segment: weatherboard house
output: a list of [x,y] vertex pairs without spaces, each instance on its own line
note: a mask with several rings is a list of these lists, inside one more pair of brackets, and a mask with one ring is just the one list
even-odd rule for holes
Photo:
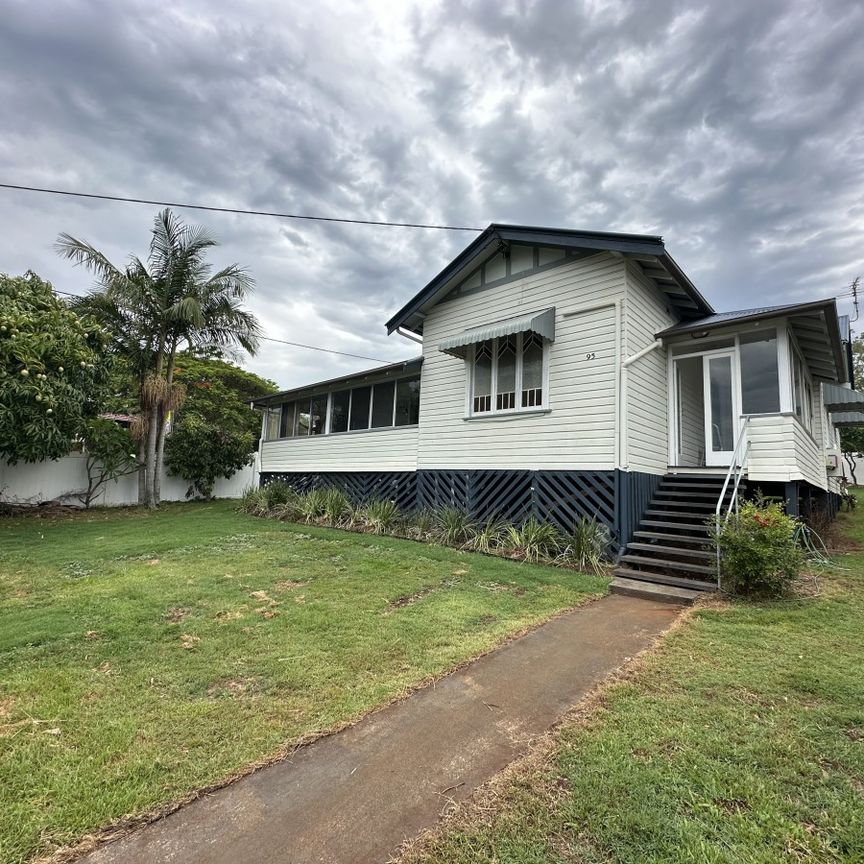
[[299,489],[337,484],[358,501],[378,497],[394,499],[405,509],[459,505],[481,520],[500,518],[518,522],[532,513],[568,529],[579,516],[594,517],[609,526],[622,573],[652,581],[713,580],[704,533],[707,519],[728,507],[736,487],[782,496],[791,511],[836,510],[843,475],[838,426],[864,421],[864,398],[851,388],[851,351],[848,318],[838,316],[834,299],[721,313],[715,311],[667,252],[662,237],[492,224],[397,312],[385,326],[423,342],[421,357],[258,399],[265,416],[260,457],[262,483],[280,477]]

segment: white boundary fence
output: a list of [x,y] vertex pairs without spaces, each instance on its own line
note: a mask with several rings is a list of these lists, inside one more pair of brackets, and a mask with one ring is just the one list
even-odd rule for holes
[[[0,461],[0,502],[37,504],[46,501],[58,500],[67,504],[80,505],[80,501],[70,496],[87,488],[86,455],[74,453],[58,460],[32,464],[18,463],[15,467]],[[137,503],[138,493],[137,475],[132,473],[106,485],[91,506],[123,506]],[[253,463],[242,469],[230,478],[217,480],[213,492],[215,498],[239,498],[247,487],[258,483],[258,456],[256,452]],[[189,484],[184,479],[162,473],[161,496],[163,501],[184,501]]]

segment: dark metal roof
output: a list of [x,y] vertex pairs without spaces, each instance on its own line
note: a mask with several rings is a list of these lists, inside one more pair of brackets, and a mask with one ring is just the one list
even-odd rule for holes
[[251,404],[256,407],[263,407],[284,402],[303,394],[312,394],[319,391],[328,390],[340,384],[362,383],[367,381],[384,380],[404,372],[410,372],[421,367],[423,360],[421,356],[395,363],[381,366],[370,369],[313,383],[256,399]]
[[389,334],[401,326],[422,333],[424,310],[431,308],[453,285],[457,276],[480,263],[498,244],[511,242],[580,250],[618,252],[635,260],[648,278],[653,280],[682,318],[687,319],[713,313],[713,309],[667,252],[661,236],[562,229],[492,223],[386,323]]
[[711,331],[734,325],[788,316],[792,331],[803,355],[816,377],[830,381],[834,380],[844,383],[849,381],[849,370],[840,330],[835,299],[825,299],[806,303],[788,304],[714,314],[691,321],[679,323],[656,334],[656,338],[660,338]]
[[789,304],[761,307],[743,310],[736,310],[723,313],[717,313],[690,321],[679,323],[656,334],[658,338],[696,331],[715,328],[724,325],[754,321],[786,314],[793,314],[800,311],[807,311],[812,308],[820,308],[830,301],[821,300],[808,303]]

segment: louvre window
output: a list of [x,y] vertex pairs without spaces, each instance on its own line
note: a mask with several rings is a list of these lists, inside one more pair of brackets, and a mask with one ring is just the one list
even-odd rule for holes
[[477,415],[541,409],[545,406],[543,385],[546,344],[542,337],[531,331],[520,334],[505,336],[479,343],[475,346],[471,366],[471,413]]
[[395,412],[395,426],[416,425],[419,421],[420,387],[420,377],[405,379],[397,381]]
[[372,428],[388,427],[394,425],[394,404],[395,382],[390,381],[374,384],[373,393],[371,424]]

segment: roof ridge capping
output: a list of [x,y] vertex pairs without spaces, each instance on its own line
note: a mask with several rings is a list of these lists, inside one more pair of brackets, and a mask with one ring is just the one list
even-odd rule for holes
[[488,254],[490,249],[501,243],[512,242],[601,252],[607,251],[630,255],[651,256],[659,265],[658,272],[652,277],[660,290],[670,295],[670,302],[675,303],[673,297],[679,297],[681,306],[678,310],[682,318],[713,314],[714,310],[667,251],[661,235],[554,228],[497,223],[492,223],[467,246],[395,314],[385,325],[389,334],[403,326],[421,333],[424,308],[431,308],[453,285],[455,280],[462,272],[480,264]]

